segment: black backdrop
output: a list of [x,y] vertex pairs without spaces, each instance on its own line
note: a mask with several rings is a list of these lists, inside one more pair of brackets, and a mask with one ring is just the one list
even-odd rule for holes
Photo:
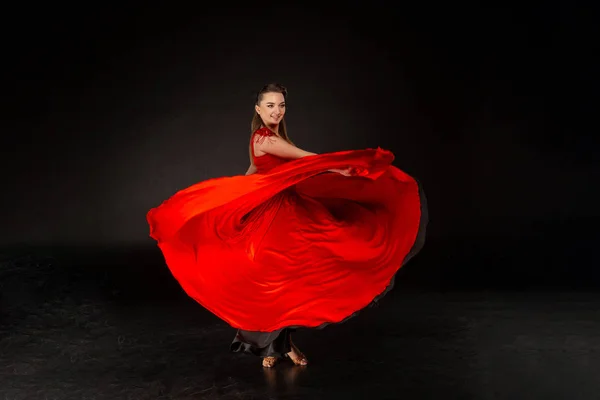
[[317,152],[380,146],[396,153],[396,165],[423,182],[430,209],[429,242],[423,253],[445,263],[432,263],[423,273],[432,277],[472,277],[559,284],[598,282],[592,249],[598,236],[595,227],[598,216],[597,129],[591,118],[595,86],[591,11],[571,3],[530,6],[390,8],[371,2],[334,8],[250,3],[240,8],[213,6],[188,10],[130,6],[103,9],[82,3],[78,8],[12,10],[5,31],[4,110],[1,167],[3,173],[0,242],[6,248],[18,246],[152,246],[144,214],[179,189],[211,177],[244,173],[248,166],[247,145],[254,92],[267,82],[278,81],[289,87],[287,120],[292,138],[300,147]]

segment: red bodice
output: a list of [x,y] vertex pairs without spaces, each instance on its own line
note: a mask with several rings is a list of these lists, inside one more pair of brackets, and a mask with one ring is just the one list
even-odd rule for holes
[[256,140],[260,141],[264,140],[270,136],[274,136],[276,134],[267,128],[263,127],[264,128],[260,128],[254,132],[251,138],[251,147],[253,162],[257,169],[257,173],[265,173],[276,167],[289,161],[288,159],[285,159],[268,153],[261,156],[256,156],[254,152],[254,141]]

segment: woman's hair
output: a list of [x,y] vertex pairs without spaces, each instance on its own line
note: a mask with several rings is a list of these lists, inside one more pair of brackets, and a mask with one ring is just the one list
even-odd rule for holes
[[[264,94],[269,93],[281,93],[286,101],[287,99],[287,89],[283,85],[276,83],[270,83],[266,85],[257,93],[255,103],[257,106],[262,100]],[[251,123],[251,138],[254,132],[259,129],[264,125],[262,119],[255,109],[253,117]],[[293,144],[289,138],[287,132],[285,120],[285,116],[279,124],[278,134],[285,140],[289,143]],[[252,140],[250,140],[249,150],[250,158],[251,163],[253,163],[252,154],[252,147],[253,145]]]

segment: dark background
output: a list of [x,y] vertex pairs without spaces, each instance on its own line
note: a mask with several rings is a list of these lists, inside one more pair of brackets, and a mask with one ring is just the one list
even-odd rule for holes
[[[593,7],[564,0],[537,4],[500,2],[483,6],[357,2],[336,6],[285,2],[199,3],[189,7],[124,3],[29,4],[2,6],[0,167],[0,397],[14,399],[240,399],[434,398],[467,399],[597,399],[600,358],[598,226],[599,178],[597,110],[597,19]],[[398,272],[394,288],[379,304],[344,323],[294,332],[294,340],[311,360],[309,368],[297,368],[284,360],[273,369],[262,369],[258,358],[227,351],[236,331],[187,296],[173,278],[149,232],[145,213],[180,189],[209,178],[244,173],[248,166],[249,129],[255,92],[272,80],[289,87],[287,120],[292,140],[305,149],[318,152],[381,146],[395,153],[395,165],[419,179],[427,195],[430,220],[425,248]]]
[[496,283],[539,285],[588,285],[600,282],[592,249],[598,237],[598,138],[595,120],[595,33],[592,9],[570,2],[534,5],[472,7],[427,5],[390,7],[373,2],[337,6],[296,6],[267,3],[197,7],[189,10],[125,4],[115,8],[88,5],[13,10],[6,14],[12,24],[5,25],[4,112],[0,166],[3,177],[0,214],[0,242],[5,249],[40,248],[52,255],[86,247],[128,249],[162,262],[148,233],[145,213],[178,190],[210,177],[243,174],[248,166],[247,146],[254,94],[266,82],[277,81],[289,87],[287,123],[293,140],[302,148],[317,152],[380,146],[396,153],[395,165],[421,180],[428,198],[430,222],[424,256],[436,260],[411,269],[425,281],[482,285]]

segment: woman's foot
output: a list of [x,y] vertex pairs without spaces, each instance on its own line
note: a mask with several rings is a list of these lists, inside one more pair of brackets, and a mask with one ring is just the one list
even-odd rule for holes
[[[287,352],[286,355],[295,365],[305,366],[309,363],[306,357],[293,343],[289,343],[291,344],[291,350],[288,354]],[[290,341],[291,342],[291,338]]]
[[278,358],[269,356],[270,357],[264,357],[262,363],[263,367],[268,368],[273,368],[277,360],[277,359]]

